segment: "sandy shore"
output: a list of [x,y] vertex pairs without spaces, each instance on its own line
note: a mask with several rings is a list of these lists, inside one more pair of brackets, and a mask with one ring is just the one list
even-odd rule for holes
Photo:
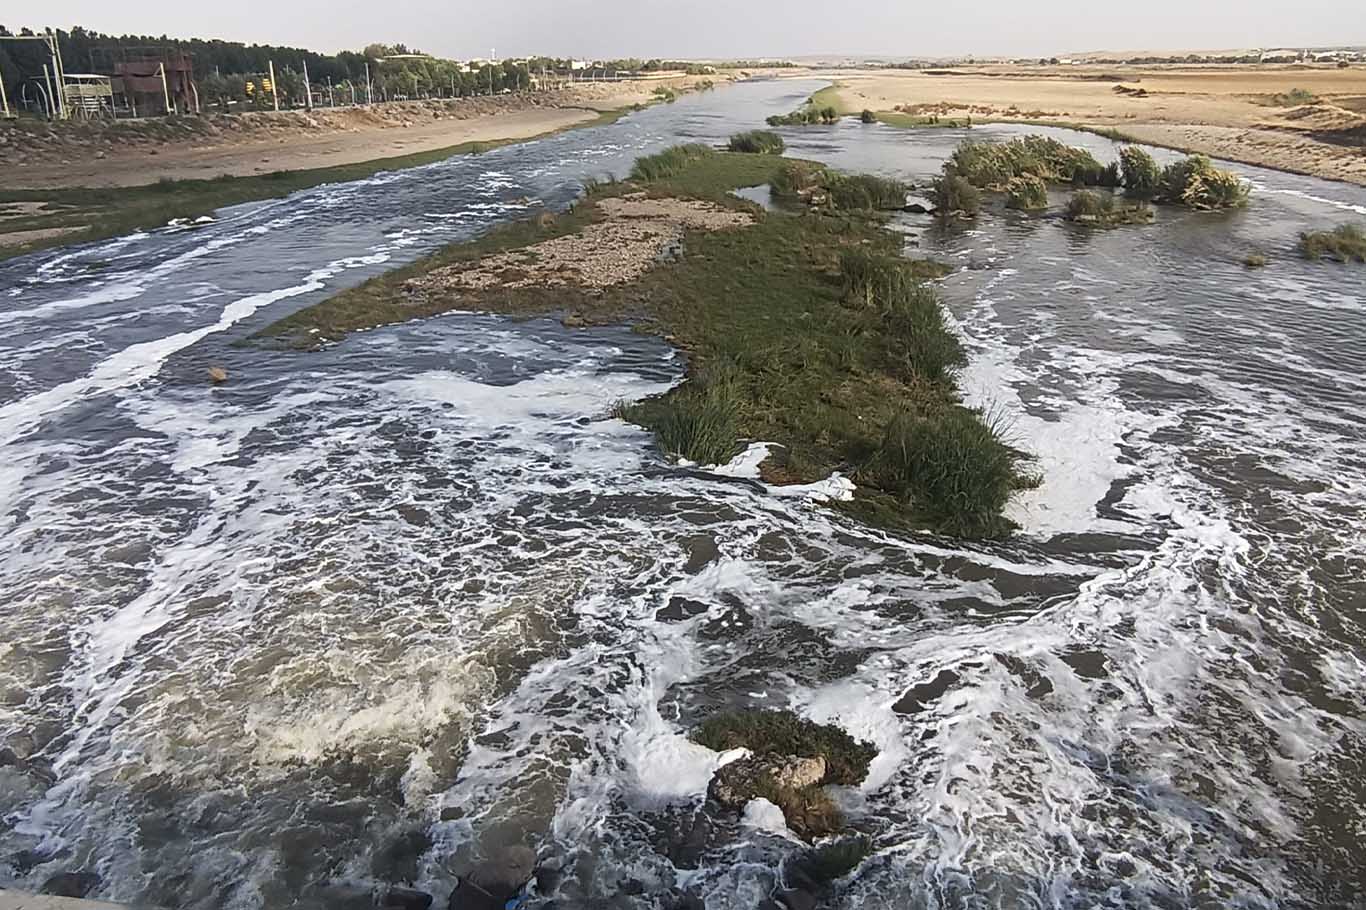
[[[1074,123],[1097,128],[1113,128],[1142,141],[1206,153],[1217,157],[1366,185],[1366,66],[1142,67],[1118,66],[979,67],[940,71],[826,72],[839,86],[839,97],[845,110],[901,111],[908,114]],[[1311,100],[1291,94],[1296,88],[1311,95]]]
[[163,180],[215,178],[222,175],[245,176],[347,165],[443,149],[467,143],[524,139],[594,120],[600,112],[649,102],[661,85],[684,91],[699,80],[690,79],[584,84],[545,94],[424,102],[399,102],[363,107],[189,118],[180,122],[128,121],[112,124],[64,124],[57,130],[0,128],[0,168],[6,189],[139,186]]

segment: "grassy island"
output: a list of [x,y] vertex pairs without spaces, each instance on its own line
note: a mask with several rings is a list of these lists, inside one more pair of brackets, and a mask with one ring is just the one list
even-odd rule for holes
[[1013,526],[1001,513],[1013,491],[1029,483],[1021,455],[1002,438],[1000,427],[960,403],[954,374],[965,358],[923,265],[901,258],[902,238],[888,229],[876,209],[905,203],[885,182],[834,174],[810,162],[795,165],[820,186],[821,204],[769,212],[732,194],[734,189],[771,183],[794,163],[774,155],[721,152],[697,145],[677,147],[638,161],[630,180],[593,186],[571,211],[504,226],[473,242],[456,244],[275,323],[260,333],[267,340],[307,349],[337,340],[353,331],[458,309],[529,316],[559,312],[567,325],[626,323],[666,338],[689,354],[689,378],[664,396],[619,405],[615,414],[652,430],[662,451],[703,464],[724,462],[751,440],[777,444],[760,469],[770,483],[812,482],[842,470],[859,484],[854,501],[840,506],[884,526],[924,527],[965,536],[1001,536]]

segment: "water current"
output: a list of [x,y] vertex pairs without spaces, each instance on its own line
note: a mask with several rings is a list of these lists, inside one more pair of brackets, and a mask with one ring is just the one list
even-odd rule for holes
[[[972,357],[961,383],[970,400],[1003,416],[1045,480],[1012,506],[1021,533],[996,545],[876,532],[747,475],[670,466],[643,431],[609,417],[611,403],[668,389],[685,365],[664,342],[629,332],[459,313],[355,335],[320,353],[286,353],[240,342],[272,320],[498,222],[571,203],[585,177],[624,173],[635,156],[681,140],[714,142],[797,105],[817,84],[760,81],[679,100],[605,126],[219,212],[211,219],[0,264],[0,747],[0,885],[35,890],[57,871],[96,872],[98,897],[179,908],[369,907],[376,888],[408,881],[444,899],[472,856],[502,842],[532,844],[548,870],[537,906],[667,908],[686,893],[724,910],[759,907],[796,844],[764,827],[707,828],[693,812],[718,757],[686,739],[696,719],[719,707],[786,707],[875,743],[869,780],[837,797],[876,850],[828,899],[846,908],[1366,907],[1366,270],[1296,259],[1297,232],[1366,218],[1366,189],[1237,165],[1256,188],[1247,211],[1213,215],[1163,209],[1154,225],[1103,231],[999,211],[948,233],[907,216],[908,243],[960,267],[942,291]],[[787,132],[791,154],[925,182],[966,131],[894,129],[850,123]],[[1117,146],[1093,135],[1056,133],[1112,159]],[[971,130],[980,139],[1025,131],[1001,125]],[[1251,250],[1269,253],[1269,268],[1243,268]]]

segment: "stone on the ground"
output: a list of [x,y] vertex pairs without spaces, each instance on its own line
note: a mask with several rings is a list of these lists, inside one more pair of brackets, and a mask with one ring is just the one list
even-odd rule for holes
[[74,898],[83,898],[96,889],[100,883],[99,876],[93,873],[85,872],[63,872],[50,877],[44,884],[40,894]]
[[387,890],[382,898],[380,906],[386,910],[429,910],[433,902],[433,897],[428,893],[414,889],[394,887]]
[[517,895],[532,877],[535,869],[535,853],[528,848],[519,845],[499,849],[462,879],[450,898],[449,910],[503,910],[507,901]]

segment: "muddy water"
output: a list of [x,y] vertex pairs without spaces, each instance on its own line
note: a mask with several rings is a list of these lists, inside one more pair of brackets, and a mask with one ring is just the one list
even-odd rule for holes
[[[875,742],[880,752],[865,786],[838,795],[877,851],[828,901],[834,907],[1351,907],[1363,903],[1366,699],[1366,430],[1366,270],[1299,262],[1289,251],[1298,230],[1366,217],[1366,190],[1241,167],[1258,188],[1250,209],[1229,216],[1163,212],[1154,226],[1099,232],[999,211],[948,234],[908,219],[908,243],[963,266],[943,290],[973,356],[962,383],[972,400],[1003,415],[1046,479],[1014,506],[1023,532],[997,546],[869,532],[820,507],[820,490],[772,491],[746,475],[669,467],[641,431],[607,417],[611,403],[668,388],[683,366],[667,345],[628,333],[461,314],[360,334],[320,354],[282,354],[233,343],[296,308],[509,217],[570,202],[582,177],[624,172],[634,155],[681,139],[713,141],[795,105],[815,86],[759,82],[653,109],[606,127],[220,213],[215,220],[0,265],[0,737],[0,884],[32,889],[60,870],[96,871],[101,896],[188,908],[365,907],[383,884],[412,881],[443,899],[476,848],[527,841],[545,858],[545,906],[667,907],[687,892],[718,908],[758,907],[794,845],[772,831],[697,822],[691,811],[717,758],[683,736],[696,718],[720,706],[786,706]],[[853,124],[789,133],[795,154],[924,181],[961,136],[951,131],[901,132]],[[1251,249],[1271,255],[1267,270],[1242,268]],[[229,383],[207,383],[209,365],[227,368]],[[1106,140],[1069,136],[1109,156]]]

